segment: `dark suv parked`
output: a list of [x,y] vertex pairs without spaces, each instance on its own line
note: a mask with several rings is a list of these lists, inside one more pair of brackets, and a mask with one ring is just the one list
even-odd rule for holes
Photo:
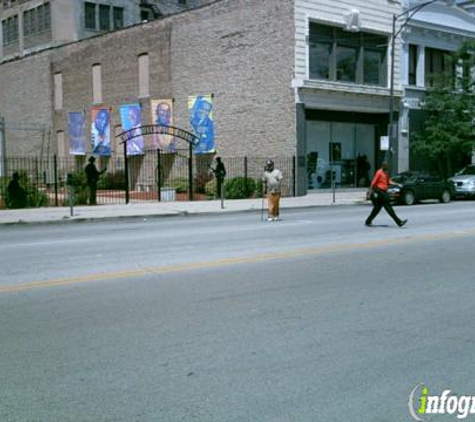
[[392,200],[400,204],[412,205],[421,200],[432,199],[437,199],[443,203],[448,203],[455,194],[453,184],[436,175],[428,174],[418,172],[406,171],[398,174],[391,179],[402,186],[390,185],[388,192]]

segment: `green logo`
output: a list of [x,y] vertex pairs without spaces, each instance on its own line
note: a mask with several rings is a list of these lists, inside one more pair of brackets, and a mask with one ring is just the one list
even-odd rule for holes
[[421,422],[425,422],[424,415],[444,415],[442,414],[454,415],[458,420],[462,420],[466,418],[470,415],[475,415],[475,396],[460,396],[451,393],[451,390],[445,390],[439,395],[429,395],[429,388],[424,384],[419,384],[410,392],[408,404],[409,412],[412,418],[416,421]]

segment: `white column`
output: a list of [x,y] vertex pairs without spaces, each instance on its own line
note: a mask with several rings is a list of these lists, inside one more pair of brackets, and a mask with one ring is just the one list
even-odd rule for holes
[[416,78],[416,86],[420,87],[424,87],[425,85],[425,46],[421,46],[419,45],[417,49],[417,57]]

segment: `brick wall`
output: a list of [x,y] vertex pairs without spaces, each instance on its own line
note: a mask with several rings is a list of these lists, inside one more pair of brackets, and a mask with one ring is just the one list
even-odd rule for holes
[[[22,120],[51,125],[51,139],[55,140],[57,131],[67,132],[67,112],[85,110],[89,128],[92,97],[92,65],[100,62],[102,67],[103,105],[113,107],[112,126],[120,124],[118,108],[122,104],[141,100],[146,123],[151,122],[149,99],[175,98],[175,125],[189,129],[187,103],[188,95],[213,93],[215,104],[215,129],[217,150],[224,156],[248,155],[261,156],[293,155],[295,151],[295,106],[292,85],[294,59],[294,35],[293,0],[222,0],[194,10],[46,51],[27,58],[0,65],[0,114],[13,121]],[[30,134],[18,133],[8,142],[7,154],[32,153],[45,146]],[[150,98],[138,98],[138,55],[148,52],[150,59]],[[63,75],[63,110],[52,112],[52,78],[57,71]],[[55,150],[55,141],[47,148]]]
[[[67,111],[86,110],[89,120],[92,97],[91,66],[95,63],[102,63],[103,105],[113,107],[113,125],[121,123],[118,108],[121,104],[141,100],[143,107],[143,116],[150,122],[150,99],[161,98],[175,98],[175,125],[189,129],[187,103],[188,95],[214,93],[216,145],[221,155],[280,155],[293,154],[295,149],[295,120],[293,92],[290,87],[293,74],[293,2],[289,0],[233,0],[217,2],[202,8],[67,46],[54,51],[51,71],[63,73],[64,95],[64,110],[55,113],[54,130],[66,130]],[[150,98],[142,98],[138,98],[138,55],[148,52],[150,59]]]
[[0,115],[5,118],[6,128],[5,139],[7,157],[45,154],[52,150],[51,127],[52,129],[50,64],[49,53],[45,52],[40,54],[0,65]]

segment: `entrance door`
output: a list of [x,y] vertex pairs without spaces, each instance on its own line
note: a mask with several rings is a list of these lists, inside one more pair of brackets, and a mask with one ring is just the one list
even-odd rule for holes
[[375,143],[376,129],[375,125],[344,122],[312,121],[307,121],[307,185],[309,190],[337,187],[358,187],[367,186],[375,166]]

